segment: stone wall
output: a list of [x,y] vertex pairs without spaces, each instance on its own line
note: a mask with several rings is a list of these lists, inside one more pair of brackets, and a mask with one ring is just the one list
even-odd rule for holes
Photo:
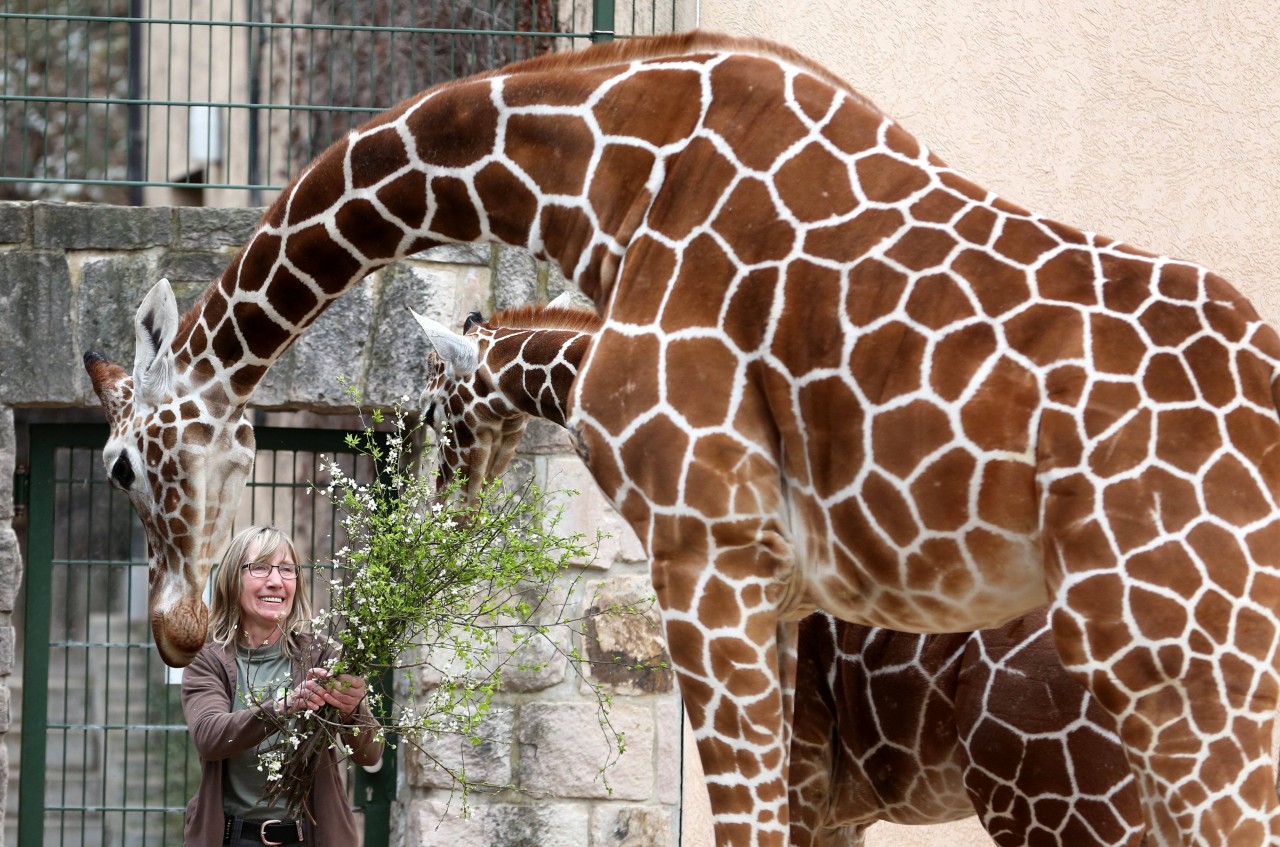
[[[392,842],[406,847],[442,843],[462,845],[521,844],[574,847],[676,844],[679,823],[682,712],[669,673],[632,674],[610,666],[581,678],[563,663],[550,663],[544,672],[524,675],[509,693],[501,695],[489,720],[490,742],[470,750],[432,749],[442,761],[465,754],[469,770],[521,790],[471,798],[472,818],[462,821],[457,801],[426,757],[404,749]],[[9,677],[15,666],[14,598],[24,569],[14,525],[15,408],[97,410],[98,404],[81,364],[82,352],[92,348],[123,364],[133,361],[133,314],[146,291],[161,276],[171,280],[181,309],[191,304],[249,236],[261,210],[190,208],[136,208],[38,203],[0,205],[0,732],[9,732]],[[335,378],[341,373],[360,388],[367,405],[384,405],[419,390],[425,342],[405,305],[456,327],[468,312],[545,300],[562,290],[565,283],[522,252],[468,246],[441,248],[384,269],[341,297],[270,370],[254,395],[254,406],[263,410],[345,413],[351,409]],[[545,490],[575,489],[581,494],[567,499],[565,529],[608,534],[580,585],[592,588],[575,595],[583,612],[593,603],[635,599],[651,592],[639,542],[597,493],[593,482],[557,427],[534,423],[518,456],[519,472],[534,474]],[[600,619],[594,641],[576,645],[590,657],[649,660],[664,656],[656,620]],[[608,751],[589,687],[595,682],[614,697],[609,721],[626,736],[626,753],[600,778]],[[0,792],[9,782],[7,755],[0,747]]]

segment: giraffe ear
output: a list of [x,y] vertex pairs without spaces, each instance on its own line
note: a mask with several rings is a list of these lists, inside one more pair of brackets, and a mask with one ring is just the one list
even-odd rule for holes
[[574,300],[572,292],[567,289],[550,301],[545,308],[574,308]]
[[133,383],[136,392],[147,402],[154,405],[166,399],[171,389],[173,372],[173,358],[170,346],[176,336],[179,318],[176,301],[168,279],[160,279],[146,295],[135,316],[136,341]]
[[436,353],[457,376],[464,377],[470,376],[478,368],[479,360],[478,346],[475,340],[453,332],[443,325],[410,309],[409,310],[426,335]]

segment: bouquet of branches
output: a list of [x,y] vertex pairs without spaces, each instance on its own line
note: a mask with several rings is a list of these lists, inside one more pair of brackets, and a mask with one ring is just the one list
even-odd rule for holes
[[[432,475],[417,472],[411,446],[422,428],[407,422],[401,399],[390,418],[374,410],[362,433],[348,436],[348,447],[373,463],[374,479],[362,483],[333,461],[324,466],[330,480],[312,491],[333,501],[348,542],[335,556],[330,607],[319,610],[312,622],[315,646],[329,656],[325,665],[334,677],[346,673],[374,680],[389,670],[421,670],[432,675],[431,693],[420,700],[410,687],[407,703],[386,702],[390,695],[369,690],[372,707],[381,739],[420,745],[450,732],[479,743],[476,732],[502,682],[502,669],[514,662],[524,672],[531,668],[519,648],[532,639],[550,639],[562,654],[577,658],[579,651],[557,639],[566,629],[581,633],[583,620],[567,615],[566,596],[556,579],[594,554],[581,535],[562,537],[555,532],[562,515],[532,483],[508,489],[496,482],[484,488],[475,503],[454,509],[462,479],[439,491]],[[342,733],[353,731],[331,705],[279,723],[277,740],[259,758],[268,778],[265,801],[283,800],[289,816],[300,816],[324,752],[331,747],[343,754]],[[607,731],[608,698],[597,689]],[[468,789],[465,773],[450,773],[464,792]],[[622,737],[614,734],[613,749],[622,751]],[[619,609],[595,610],[593,614],[617,614]]]

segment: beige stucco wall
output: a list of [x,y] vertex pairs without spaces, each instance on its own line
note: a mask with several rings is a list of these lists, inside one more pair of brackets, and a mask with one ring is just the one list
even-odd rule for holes
[[[1120,238],[1145,249],[1199,261],[1232,280],[1273,324],[1280,325],[1280,124],[1280,48],[1273,0],[1186,2],[1182,0],[1111,0],[1107,3],[1012,0],[700,0],[702,28],[778,39],[828,66],[968,177],[1016,202],[1073,225]],[[944,827],[873,826],[867,846],[961,847],[993,844],[973,819]],[[687,823],[700,820],[692,808],[685,809]]]

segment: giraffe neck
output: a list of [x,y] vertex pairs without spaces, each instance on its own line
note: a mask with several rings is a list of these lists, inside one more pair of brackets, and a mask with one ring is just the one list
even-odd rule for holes
[[544,419],[561,426],[567,426],[569,397],[581,363],[592,336],[590,332],[578,330],[503,330],[496,331],[485,358],[498,390],[508,403],[523,414]]
[[[240,253],[184,317],[174,343],[176,357],[195,390],[216,382],[231,406],[242,406],[267,370],[335,299],[372,271],[411,254],[445,243],[492,242],[530,249],[537,256],[554,262],[586,292],[608,287],[617,262],[649,199],[645,186],[656,159],[651,153],[592,156],[597,140],[580,116],[586,105],[573,114],[547,114],[542,101],[586,100],[599,79],[617,71],[590,70],[588,85],[577,75],[527,73],[512,77],[497,76],[434,88],[382,115],[333,145],[286,188]],[[609,196],[592,198],[590,187],[605,180]],[[632,100],[643,92],[625,92]]]

